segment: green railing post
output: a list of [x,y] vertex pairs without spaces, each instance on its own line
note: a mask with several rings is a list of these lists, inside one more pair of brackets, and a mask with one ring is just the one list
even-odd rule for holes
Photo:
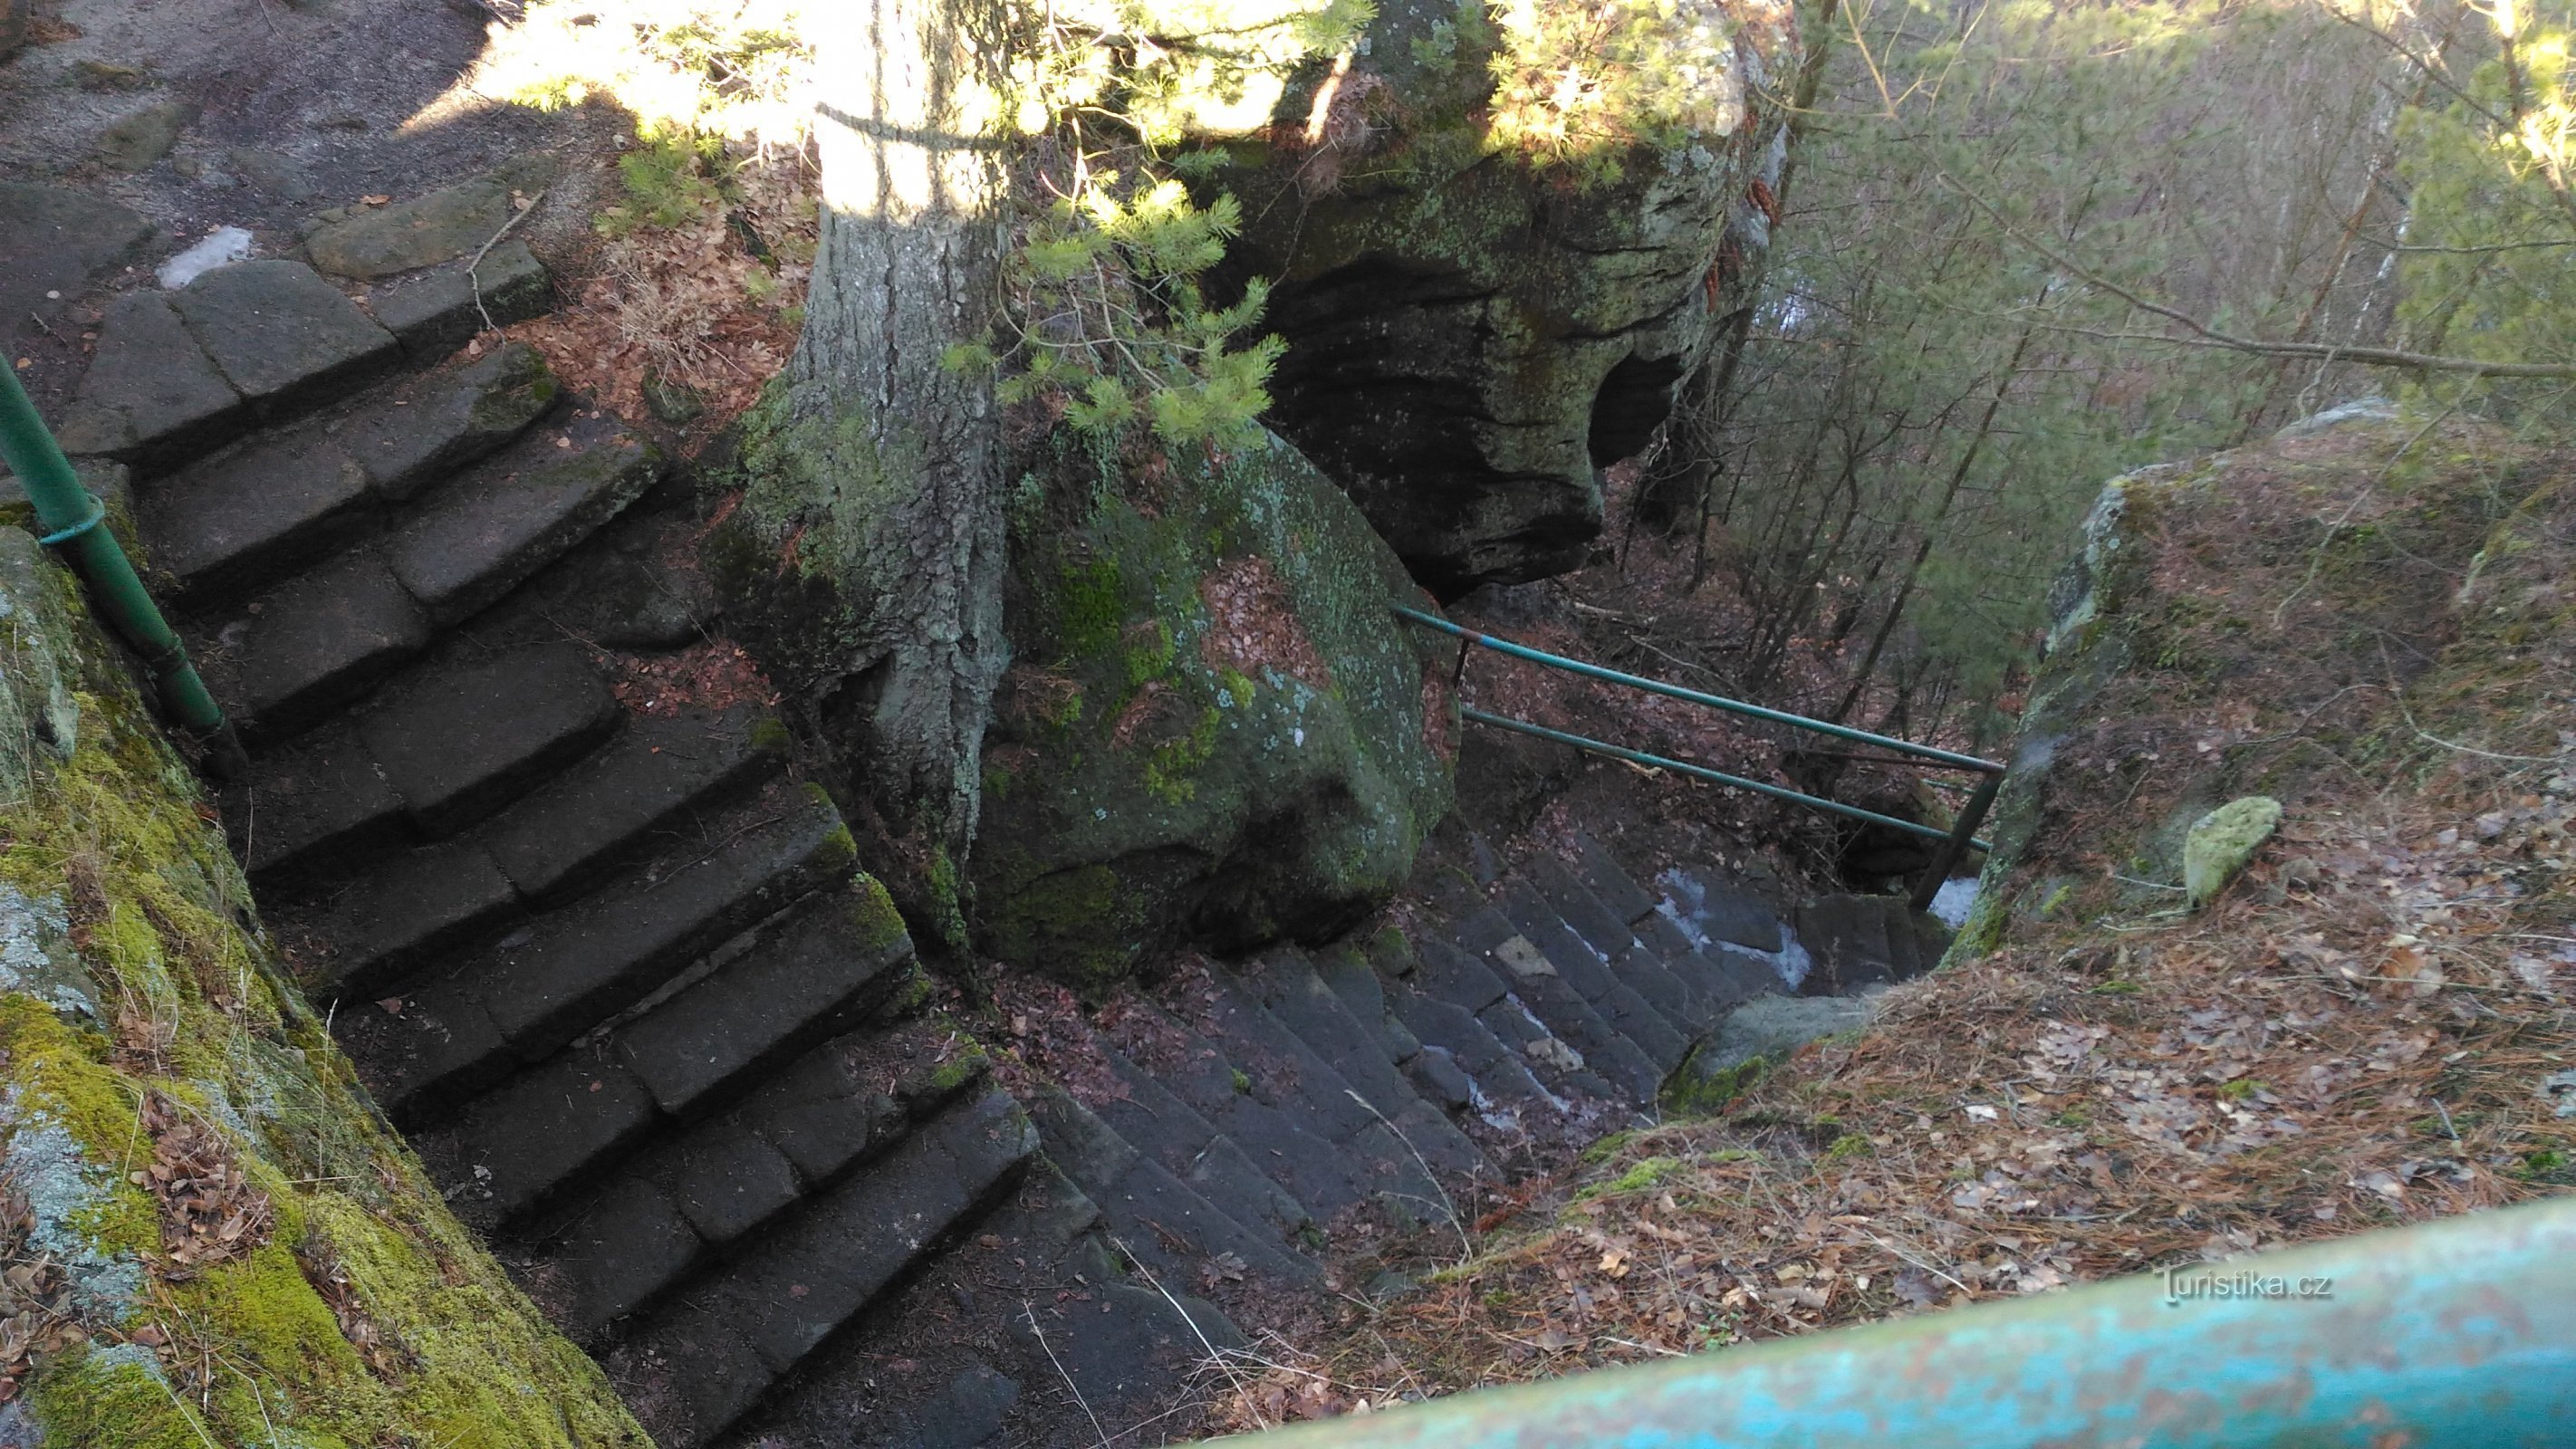
[[165,709],[207,748],[208,769],[219,778],[233,778],[247,766],[237,737],[111,531],[103,525],[104,505],[85,489],[12,370],[0,366],[0,450],[34,506],[44,545],[62,550],[91,589],[99,609],[150,670]]
[[1966,851],[1976,844],[1975,833],[1991,807],[2001,785],[2002,775],[1986,773],[1962,808],[1951,832],[1936,849],[1912,895],[1909,907],[1916,912],[1928,911],[1955,864]]

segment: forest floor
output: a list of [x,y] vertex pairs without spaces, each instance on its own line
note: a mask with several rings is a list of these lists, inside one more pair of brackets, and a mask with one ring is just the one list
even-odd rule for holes
[[[2142,528],[2151,582],[2126,625],[2134,659],[2059,753],[2039,834],[2001,889],[2014,908],[1998,949],[1894,989],[1869,1030],[1816,1043],[1712,1116],[1612,1136],[1475,1223],[1469,1251],[1444,1231],[1342,1265],[1346,1281],[1398,1268],[1423,1286],[1378,1304],[1346,1300],[1301,1333],[1270,1336],[1228,1379],[1208,1374],[1216,1427],[1240,1429],[1787,1336],[2495,1206],[2576,1184],[2576,732],[2566,729],[2576,630],[2562,583],[2576,557],[2576,464],[2455,425],[2436,432],[2424,467],[2393,464],[2388,432],[2283,442],[2223,456]],[[2289,807],[2281,832],[2227,895],[2197,914],[2137,872],[2173,870],[2169,822],[2218,763],[2233,788],[2255,782]],[[1594,809],[1578,788],[1546,802],[1537,817]],[[1583,574],[1550,586],[1582,601]]]

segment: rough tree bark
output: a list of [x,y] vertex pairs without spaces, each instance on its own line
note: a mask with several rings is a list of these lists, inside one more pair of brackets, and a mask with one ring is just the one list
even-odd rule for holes
[[994,304],[1005,183],[999,138],[992,132],[991,29],[970,0],[857,0],[826,9],[828,29],[817,39],[825,92],[817,108],[823,191],[819,250],[799,349],[745,444],[754,524],[828,609],[797,621],[806,636],[776,649],[799,708],[819,727],[880,855],[942,936],[955,921],[953,886],[976,827],[982,734],[1008,653],[1002,622],[1005,528],[1000,504],[1001,442],[990,377],[941,365],[951,344],[984,338]]

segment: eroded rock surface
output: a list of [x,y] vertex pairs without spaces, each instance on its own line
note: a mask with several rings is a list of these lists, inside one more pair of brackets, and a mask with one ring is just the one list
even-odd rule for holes
[[1428,0],[1384,5],[1356,62],[1287,89],[1265,140],[1226,143],[1238,162],[1220,181],[1241,198],[1247,223],[1225,266],[1235,276],[1275,279],[1267,325],[1291,343],[1273,382],[1275,427],[1351,493],[1417,578],[1446,598],[1486,581],[1519,582],[1579,566],[1603,519],[1596,470],[1643,448],[1707,344],[1712,319],[1738,306],[1751,251],[1766,243],[1780,117],[1760,100],[1763,84],[1795,61],[1788,11],[1759,3],[1679,6],[1660,22],[1700,78],[1686,112],[1611,150],[1551,159],[1492,132],[1493,53],[1515,41]]
[[1087,458],[1060,458],[1049,502],[1019,519],[1008,608],[1016,656],[986,748],[983,825],[973,863],[975,929],[995,955],[1091,984],[1124,975],[1151,949],[1183,938],[1234,949],[1285,936],[1319,940],[1351,924],[1403,880],[1424,834],[1448,804],[1453,710],[1427,636],[1408,634],[1387,609],[1421,596],[1351,504],[1294,450],[1275,440],[1215,463],[1158,461],[1096,487]]

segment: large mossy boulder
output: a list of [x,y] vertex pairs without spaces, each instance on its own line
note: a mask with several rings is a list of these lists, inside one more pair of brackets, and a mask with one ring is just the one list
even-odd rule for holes
[[70,1449],[438,1444],[487,1449],[646,1449],[647,1441],[591,1359],[550,1328],[443,1200],[412,1153],[373,1110],[329,1032],[270,955],[247,888],[195,779],[166,743],[112,647],[89,622],[79,587],[38,549],[16,504],[0,508],[0,1255],[11,1265],[0,1294],[0,1444]]
[[[1794,68],[1798,49],[1789,10],[1726,0],[1614,0],[1602,9],[1610,39],[1595,49],[1555,54],[1591,23],[1590,12],[1386,0],[1355,55],[1312,67],[1280,96],[1265,132],[1223,138],[1231,162],[1206,185],[1238,195],[1247,222],[1220,272],[1273,280],[1266,326],[1290,343],[1272,383],[1273,425],[1350,493],[1420,581],[1445,598],[1486,582],[1520,582],[1580,566],[1604,516],[1597,469],[1643,449],[1712,339],[1716,319],[1748,303],[1752,256],[1768,242],[1770,189],[1780,166],[1781,112],[1768,98]],[[1570,116],[1552,111],[1553,84],[1578,71],[1598,83]]]
[[1095,988],[1130,974],[1161,948],[1186,943],[1233,951],[1283,937],[1317,940],[1339,932],[1385,899],[1408,873],[1425,834],[1450,803],[1454,708],[1431,636],[1394,618],[1389,605],[1423,602],[1402,566],[1349,500],[1295,450],[1269,436],[1225,456],[1117,461],[1068,442],[1023,479],[1006,613],[1015,654],[985,746],[982,824],[970,871],[977,943],[995,956]]

